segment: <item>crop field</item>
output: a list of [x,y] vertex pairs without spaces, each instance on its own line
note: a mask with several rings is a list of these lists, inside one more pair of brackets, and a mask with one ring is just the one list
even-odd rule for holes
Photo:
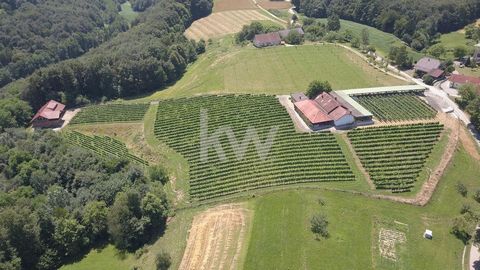
[[269,9],[288,9],[292,7],[292,5],[290,2],[286,1],[280,1],[264,0],[260,0],[258,1],[257,1],[262,8]]
[[[209,96],[161,101],[158,108],[154,132],[158,139],[165,142],[189,161],[190,167],[190,196],[198,200],[204,200],[251,190],[273,186],[330,181],[354,181],[355,177],[334,135],[330,133],[303,134],[296,133],[289,115],[285,109],[274,96],[260,96],[248,95],[230,96]],[[218,144],[209,144],[216,141],[210,138],[202,141],[203,146],[209,143],[207,159],[201,153],[200,132],[206,132],[205,126],[200,127],[208,115],[208,134],[219,133]],[[260,145],[247,142],[245,151],[241,152],[248,134],[252,135],[252,129],[259,137],[261,145],[269,143],[267,138],[271,138],[271,148],[266,150]],[[218,154],[216,145],[221,145],[225,158]],[[207,110],[201,117],[201,109]]]
[[81,109],[81,110],[72,120],[69,124],[103,123],[118,122],[131,122],[142,121],[143,118],[147,110],[148,110],[149,104],[109,104],[107,105],[101,105],[89,106]]
[[427,124],[420,124],[357,129],[349,132],[348,137],[353,145],[354,149],[374,183],[377,189],[385,189],[394,192],[406,192],[411,190],[414,186],[416,180],[434,146],[443,130],[443,125],[436,123],[429,123]]
[[144,166],[148,166],[148,162],[130,153],[129,152],[125,144],[117,140],[107,136],[95,136],[91,137],[75,131],[65,133],[67,140],[73,144],[92,151],[103,157],[113,156],[122,159],[126,159],[132,161],[136,163]]
[[240,32],[243,26],[249,24],[254,21],[263,21],[274,20],[257,10],[235,10],[233,11],[227,11],[214,13],[204,18],[194,21],[190,27],[186,30],[185,35],[189,38],[197,41],[201,39],[206,40]]
[[394,93],[392,94],[380,94],[362,95],[354,96],[353,98],[368,110],[373,113],[375,117],[381,121],[402,121],[407,120],[430,119],[434,118],[437,113],[435,109],[430,106],[413,93]]
[[213,11],[214,13],[219,12],[237,10],[247,10],[258,9],[255,5],[252,0],[214,0],[214,4]]
[[385,74],[373,68],[357,55],[341,47],[333,45],[306,45],[294,47],[274,47],[265,49],[243,48],[218,42],[211,46],[206,54],[188,68],[187,73],[174,85],[166,89],[155,93],[143,100],[151,100],[192,96],[207,93],[216,94],[221,93],[264,94],[287,94],[305,90],[312,80],[328,80],[334,89],[343,89],[381,86],[404,85],[406,82]]

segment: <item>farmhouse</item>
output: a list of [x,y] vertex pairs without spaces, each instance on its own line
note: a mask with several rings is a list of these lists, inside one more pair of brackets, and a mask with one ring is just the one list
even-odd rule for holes
[[272,32],[274,33],[259,34],[255,35],[253,42],[254,46],[258,48],[260,48],[270,46],[275,46],[280,45],[282,41],[279,33],[277,32]]
[[32,126],[35,128],[49,128],[60,127],[63,123],[62,118],[65,112],[65,105],[53,100],[49,100],[45,105],[41,107],[31,120]]
[[355,121],[354,117],[349,109],[341,104],[335,97],[328,93],[322,93],[313,100],[307,99],[302,99],[295,102],[292,94],[292,101],[294,101],[294,106],[296,111],[309,126],[314,130],[325,129],[333,126],[340,127],[353,124]]
[[457,74],[452,74],[448,79],[448,80],[450,83],[450,87],[453,88],[457,89],[466,84],[472,84],[478,87],[480,87],[480,78],[463,75]]
[[431,76],[436,79],[441,77],[444,73],[440,68],[441,64],[440,60],[428,57],[423,57],[416,63],[414,67],[417,74],[420,76],[427,74]]

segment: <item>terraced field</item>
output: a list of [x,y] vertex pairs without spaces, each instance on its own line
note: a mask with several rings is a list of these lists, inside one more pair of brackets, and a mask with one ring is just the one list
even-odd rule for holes
[[436,110],[431,107],[413,93],[395,93],[391,94],[377,94],[354,96],[353,98],[368,110],[373,113],[376,118],[382,121],[402,121],[407,120],[430,119],[434,118],[437,114]]
[[82,109],[72,120],[69,124],[103,123],[116,122],[136,122],[142,120],[147,110],[148,110],[149,104],[109,104],[107,105],[101,105],[89,106]]
[[414,184],[428,157],[437,141],[443,129],[443,125],[436,123],[430,123],[426,124],[422,124],[368,128],[353,130],[348,133],[348,137],[353,145],[354,149],[374,183],[377,189],[386,189],[395,192],[403,192],[410,191]]
[[91,137],[75,131],[65,133],[65,136],[69,142],[73,144],[92,151],[103,157],[113,156],[122,159],[126,159],[137,163],[148,167],[148,162],[138,157],[131,154],[124,143],[110,137],[106,136],[96,136]]
[[[158,108],[154,132],[158,139],[165,142],[189,161],[190,167],[190,194],[194,199],[203,200],[266,187],[302,183],[330,181],[351,181],[355,178],[334,135],[330,133],[304,134],[296,133],[291,120],[285,109],[274,96],[264,96],[246,95],[230,96],[208,96],[161,101]],[[214,145],[208,149],[208,160],[201,156],[200,139],[201,109],[208,109],[208,132],[209,136],[223,127],[223,132],[219,132],[219,142],[225,154],[226,159],[222,159],[217,153]],[[250,143],[243,154],[233,150],[243,145],[246,132],[253,129],[263,144],[270,135],[274,135],[268,155],[258,155],[257,149],[261,146]],[[227,135],[230,127],[233,134]]]
[[262,21],[269,20],[273,21],[273,19],[256,10],[236,10],[234,11],[227,11],[214,13],[204,18],[197,20],[186,30],[185,34],[188,38],[196,40],[201,40],[199,39],[207,40],[211,38],[215,38],[239,32],[244,25],[248,25],[253,21]]

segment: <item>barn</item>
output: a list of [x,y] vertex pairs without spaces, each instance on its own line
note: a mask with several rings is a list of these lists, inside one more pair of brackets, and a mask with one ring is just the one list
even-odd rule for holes
[[277,32],[272,32],[274,33],[259,34],[255,35],[253,42],[254,46],[258,48],[260,48],[270,46],[275,46],[280,45],[282,41],[279,33]]
[[437,78],[444,74],[443,73],[443,72],[440,68],[441,64],[440,60],[428,57],[424,57],[417,61],[417,62],[414,67],[416,72],[419,76],[424,76],[422,75],[428,74],[435,78]]
[[53,100],[49,100],[45,105],[41,107],[31,120],[32,127],[37,128],[53,128],[62,126],[63,122],[62,118],[65,112],[65,105]]
[[339,102],[335,97],[328,93],[322,93],[313,100],[303,98],[295,102],[294,95],[296,94],[292,94],[292,99],[296,111],[309,126],[314,130],[325,129],[333,126],[338,127],[347,126],[354,123],[355,119],[350,110]]

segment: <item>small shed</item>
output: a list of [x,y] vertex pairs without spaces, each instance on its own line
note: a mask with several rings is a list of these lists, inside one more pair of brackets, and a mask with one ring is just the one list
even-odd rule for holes
[[433,237],[433,232],[430,230],[426,229],[424,233],[424,238],[428,239],[432,239]]

